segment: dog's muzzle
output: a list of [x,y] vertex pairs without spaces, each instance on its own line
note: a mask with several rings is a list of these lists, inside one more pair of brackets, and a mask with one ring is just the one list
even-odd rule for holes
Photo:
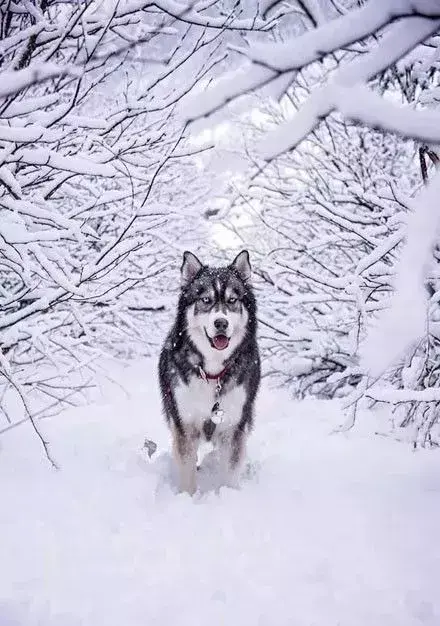
[[229,344],[229,339],[225,334],[221,333],[216,334],[212,337],[210,337],[205,328],[205,333],[212,347],[218,350],[223,350],[227,348]]

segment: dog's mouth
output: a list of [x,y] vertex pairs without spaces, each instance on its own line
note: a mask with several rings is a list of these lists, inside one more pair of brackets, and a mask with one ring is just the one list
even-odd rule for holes
[[218,334],[213,337],[209,336],[205,328],[205,333],[212,347],[218,350],[223,350],[227,348],[229,344],[229,339],[226,335],[222,334]]

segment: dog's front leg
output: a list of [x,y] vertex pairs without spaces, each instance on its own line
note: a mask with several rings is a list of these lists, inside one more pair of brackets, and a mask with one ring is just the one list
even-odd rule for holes
[[238,488],[240,475],[245,453],[246,434],[238,428],[224,434],[219,441],[219,465],[221,480],[222,484],[234,488]]
[[197,454],[198,440],[194,437],[189,436],[185,433],[178,432],[174,429],[173,434],[173,453],[179,476],[179,487],[180,491],[189,493],[191,495],[195,494],[196,488],[197,462]]

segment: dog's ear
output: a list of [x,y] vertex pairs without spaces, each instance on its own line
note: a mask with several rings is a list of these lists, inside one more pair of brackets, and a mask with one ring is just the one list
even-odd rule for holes
[[202,269],[203,265],[195,255],[189,251],[185,251],[183,256],[183,260],[181,268],[181,282],[182,286],[184,286],[191,282],[200,270]]
[[231,266],[239,275],[243,281],[249,281],[251,277],[251,267],[249,258],[249,254],[247,250],[244,250],[238,254],[232,263]]

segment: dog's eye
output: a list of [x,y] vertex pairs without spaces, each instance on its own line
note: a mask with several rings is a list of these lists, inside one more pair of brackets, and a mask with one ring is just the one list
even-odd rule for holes
[[228,304],[232,304],[236,303],[237,299],[236,297],[232,296],[231,295],[228,299]]
[[210,297],[208,296],[204,296],[206,297],[202,297],[201,300],[203,304],[207,305],[211,304],[212,301]]

